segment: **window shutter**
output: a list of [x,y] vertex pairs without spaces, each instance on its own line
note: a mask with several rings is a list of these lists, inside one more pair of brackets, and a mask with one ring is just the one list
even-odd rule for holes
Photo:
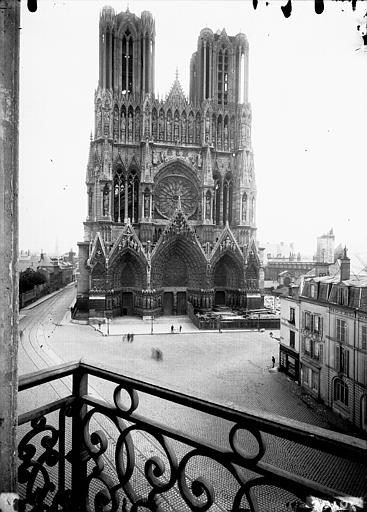
[[314,315],[310,315],[310,331],[313,332],[314,328]]
[[340,349],[339,345],[336,345],[335,348],[335,368],[339,373],[340,369]]
[[305,326],[305,312],[302,312],[302,327],[304,330]]
[[323,345],[321,344],[319,344],[319,361],[322,365],[323,361]]
[[320,336],[322,336],[323,332],[323,317],[320,317],[319,329],[320,331]]

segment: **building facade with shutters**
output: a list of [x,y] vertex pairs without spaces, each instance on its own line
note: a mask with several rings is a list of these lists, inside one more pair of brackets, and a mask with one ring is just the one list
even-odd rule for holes
[[79,266],[77,311],[93,316],[186,314],[187,300],[204,309],[223,304],[251,309],[260,307],[259,278],[260,264],[256,241],[256,187],[251,139],[251,107],[248,101],[248,43],[245,35],[228,36],[224,30],[215,33],[207,27],[201,31],[190,65],[190,95],[186,98],[177,76],[165,99],[156,98],[154,87],[155,61],[155,24],[151,14],[145,10],[139,17],[128,11],[116,14],[112,8],[106,6],[101,12],[99,26],[99,80],[95,96],[95,128],[91,138],[86,180],[87,190],[87,217],[84,223],[84,241],[79,243]]
[[281,317],[280,326],[279,366],[278,368],[298,383],[300,379],[300,303],[298,295],[298,289],[290,288],[292,295],[284,296],[281,297],[281,309],[280,313]]
[[335,412],[361,429],[367,432],[367,278],[350,278],[350,262],[345,253],[341,261],[340,275],[332,277],[327,276],[305,280],[300,296],[301,336],[300,358],[301,364],[301,385],[316,398],[321,400]]

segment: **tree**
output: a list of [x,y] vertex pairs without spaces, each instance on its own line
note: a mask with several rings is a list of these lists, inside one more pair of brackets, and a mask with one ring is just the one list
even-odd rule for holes
[[29,268],[24,271],[20,273],[19,280],[19,293],[23,293],[31,290],[35,287],[34,286],[42,284],[46,282],[45,276],[39,271],[35,271]]

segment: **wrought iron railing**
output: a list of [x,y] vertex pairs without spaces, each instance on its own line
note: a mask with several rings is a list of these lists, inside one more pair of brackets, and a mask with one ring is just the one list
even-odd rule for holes
[[40,399],[52,395],[56,399],[19,416],[19,476],[20,510],[121,511],[223,511],[258,511],[307,510],[302,507],[310,495],[330,500],[352,496],[358,499],[356,505],[362,507],[366,489],[367,442],[362,440],[263,412],[245,412],[232,409],[124,376],[116,372],[78,361],[20,377],[20,404],[24,393]]

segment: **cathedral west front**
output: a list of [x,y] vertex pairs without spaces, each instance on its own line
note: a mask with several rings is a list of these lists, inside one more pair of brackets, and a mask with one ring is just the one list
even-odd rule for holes
[[228,36],[224,30],[215,32],[205,27],[198,36],[197,49],[191,58],[189,98],[184,94],[177,75],[165,99],[156,98],[154,88],[155,64],[155,24],[151,13],[144,11],[139,17],[128,11],[116,14],[110,6],[101,11],[99,26],[99,81],[95,96],[95,129],[91,137],[86,179],[87,203],[87,217],[84,223],[84,241],[79,243],[79,271],[76,313],[99,316],[186,314],[189,302],[196,309],[209,310],[216,306],[225,305],[235,308],[260,308],[259,279],[260,264],[256,242],[256,187],[251,139],[251,107],[248,101],[248,42],[245,35]]

